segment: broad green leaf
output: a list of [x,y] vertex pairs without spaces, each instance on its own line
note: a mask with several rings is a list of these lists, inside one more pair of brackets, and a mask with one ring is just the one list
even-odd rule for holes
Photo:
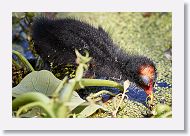
[[23,113],[18,117],[25,118],[40,118],[41,116],[39,115],[43,114],[43,110],[42,109],[38,107],[35,107],[25,113]]
[[81,98],[78,94],[77,92],[73,91],[73,93],[71,99],[69,103],[69,110],[71,111],[83,103],[86,102],[86,101]]
[[88,117],[94,113],[99,109],[101,109],[105,111],[106,111],[108,110],[103,107],[99,105],[95,104],[90,104],[92,105],[87,106],[83,111],[79,113],[78,117],[80,118],[84,118]]
[[27,92],[39,92],[45,94],[47,96],[51,96],[52,94],[56,89],[59,84],[60,84],[61,80],[57,79],[50,71],[44,70],[40,70],[42,71],[36,71],[32,72],[25,77],[17,86],[12,89],[12,96],[16,97]]

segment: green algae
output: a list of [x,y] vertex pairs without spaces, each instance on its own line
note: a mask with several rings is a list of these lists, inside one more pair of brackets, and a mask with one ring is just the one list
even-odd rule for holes
[[[91,13],[87,12],[83,13],[71,13],[59,13],[57,17],[63,18],[67,17],[71,17],[76,18],[89,23],[97,27],[102,26],[110,35],[115,43],[122,48],[128,53],[133,54],[143,55],[149,57],[155,62],[158,74],[157,79],[158,82],[165,82],[168,84],[172,85],[172,61],[167,59],[164,55],[164,53],[167,49],[172,48],[172,13],[168,12],[162,12],[158,13],[156,12],[152,13],[148,16],[143,16],[144,13],[136,12],[125,12],[127,13],[118,12],[110,13],[112,12],[106,13],[99,12]],[[154,104],[164,103],[172,107],[172,88],[162,87],[155,85],[155,89],[157,90],[154,95],[155,99],[154,100]],[[139,113],[138,115],[134,114],[134,113],[138,113],[139,109],[142,109],[146,109],[145,105],[137,106],[141,108],[135,108],[136,102],[128,100],[127,99],[126,104],[131,105],[132,108],[128,109],[128,105],[123,111],[126,117],[145,117],[144,115]],[[104,113],[98,113],[100,114],[94,115],[94,117],[105,117]],[[130,111],[135,109],[138,109],[136,112],[132,111],[130,115]]]
[[[148,117],[151,113],[150,109],[147,108],[147,107],[140,103],[126,99],[125,98],[123,102],[122,102],[116,115],[116,118],[141,118]],[[121,100],[121,96],[118,97],[114,97],[101,105],[105,107],[109,110],[105,112],[101,112],[99,111],[91,116],[89,117],[92,118],[111,118],[113,117],[113,113],[115,109],[115,107],[120,100]]]

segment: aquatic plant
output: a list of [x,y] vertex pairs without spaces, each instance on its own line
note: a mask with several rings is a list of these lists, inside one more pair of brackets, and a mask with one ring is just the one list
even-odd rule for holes
[[[38,72],[34,71],[25,77],[17,86],[13,88],[13,96],[17,98],[13,100],[12,106],[13,110],[13,111],[17,110],[16,115],[16,117],[20,117],[19,116],[23,111],[27,111],[32,108],[35,107],[39,107],[44,110],[43,116],[48,117],[67,117],[70,112],[68,104],[72,106],[71,107],[76,104],[79,104],[75,102],[76,97],[71,103],[70,101],[73,95],[73,91],[75,91],[86,86],[108,86],[115,87],[119,89],[123,90],[123,87],[119,84],[113,81],[94,79],[82,79],[83,73],[88,68],[88,64],[87,64],[90,60],[91,59],[88,54],[86,52],[86,56],[82,56],[77,50],[76,52],[78,65],[75,78],[68,80],[67,76],[62,80],[57,79],[51,72],[44,70]],[[106,109],[97,104],[93,103],[89,103],[91,104],[86,103],[87,107],[85,108],[93,108],[94,113],[97,109]],[[80,118],[84,113],[86,117],[86,112],[90,112],[88,110],[82,114],[80,114]],[[85,100],[83,100],[77,96],[79,100],[83,101]],[[47,78],[48,80],[48,84],[47,84],[46,80]],[[27,60],[23,59],[21,60],[25,61]],[[93,113],[87,113],[90,115]],[[50,96],[51,98],[47,97]]]
[[[126,94],[127,90],[130,85],[129,81],[124,82],[123,86],[113,81],[98,79],[82,79],[84,71],[88,69],[88,62],[92,59],[87,52],[86,56],[82,56],[76,49],[77,60],[78,64],[75,77],[71,79],[69,79],[66,77],[62,80],[57,79],[52,73],[46,70],[38,71],[33,71],[32,66],[30,66],[20,53],[19,55],[22,61],[31,67],[32,72],[25,77],[17,86],[13,88],[12,93],[13,97],[17,97],[13,100],[12,105],[13,112],[17,118],[24,113],[27,113],[28,111],[33,110],[37,107],[41,109],[40,112],[34,113],[40,117],[62,118],[69,117],[96,117],[93,115],[99,108],[106,114],[111,117],[131,117],[126,113],[130,113],[134,117],[143,117],[142,114],[148,114],[149,109],[141,105],[141,109],[144,111],[136,112],[137,113],[130,111],[134,109],[138,111],[138,107],[136,108],[133,106],[129,106],[130,108],[126,105],[130,103]],[[79,95],[78,95],[76,91],[87,86],[103,86],[114,87],[119,89],[124,93],[116,95],[108,91],[104,90],[98,92],[98,93],[88,96],[86,100],[81,99]],[[114,96],[112,103],[114,108],[110,109],[103,104],[99,104],[100,99],[95,99],[103,94],[109,94]],[[160,112],[162,108],[156,107],[156,114],[152,117],[167,117],[171,115],[168,113],[163,115],[162,116]],[[166,110],[171,113],[169,109]],[[123,115],[121,113],[125,111]],[[127,102],[126,104],[123,102]],[[12,52],[15,53],[15,51]]]
[[[132,53],[138,53],[142,55],[146,53],[147,56],[151,58],[157,63],[158,77],[157,82],[154,87],[155,90],[154,95],[154,102],[155,106],[161,103],[170,107],[172,106],[172,86],[171,88],[172,80],[171,65],[171,61],[164,58],[163,52],[172,46],[171,37],[171,13],[153,13],[149,16],[144,17],[141,13],[65,13],[63,14],[58,14],[59,17],[71,16],[75,17],[82,18],[94,24],[102,25],[106,30],[108,30],[113,37],[114,41],[119,42],[122,48],[129,47],[126,49]],[[134,100],[129,97],[129,99],[124,99],[117,113],[117,117],[130,117],[128,118],[146,117],[151,111],[144,105],[136,101],[140,98]],[[101,103],[102,97],[108,93],[105,92],[97,93],[85,88],[84,92],[92,92],[91,96],[96,95],[92,99],[102,106],[105,106],[108,111],[99,110],[89,117],[112,117],[111,113],[115,108],[113,103],[116,102],[116,103],[120,101],[122,92],[118,95],[116,94],[109,96],[109,100],[105,100],[108,102]],[[38,112],[42,113],[40,108],[33,108],[24,114],[23,113],[18,117],[34,117]],[[15,74],[14,77],[15,79],[19,79],[16,84],[20,83],[21,80],[29,73],[25,73],[22,77],[20,74]],[[77,111],[73,114],[69,114],[68,117],[77,117]],[[77,97],[81,103],[85,101],[79,97]],[[169,85],[164,86],[159,83],[166,83]],[[17,63],[13,62],[14,68],[16,68]],[[25,69],[25,64],[24,69],[21,66],[20,73]],[[37,74],[42,73],[46,71],[41,71]],[[76,92],[74,96],[79,96]],[[44,116],[40,114],[36,117]],[[36,70],[40,70],[35,67],[33,68]],[[95,91],[101,91],[100,88]],[[102,88],[102,90],[107,90],[106,88]],[[51,99],[52,95],[47,98]],[[109,28],[115,28],[112,30]],[[93,85],[97,85],[94,82]],[[43,81],[48,81],[47,79]],[[46,87],[45,91],[48,89]],[[149,117],[153,116],[151,114]],[[66,81],[68,82],[68,78]]]

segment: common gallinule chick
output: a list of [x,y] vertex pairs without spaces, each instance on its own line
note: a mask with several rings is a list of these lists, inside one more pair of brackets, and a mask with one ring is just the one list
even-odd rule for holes
[[63,66],[77,66],[75,59],[76,59],[75,50],[76,48],[83,55],[87,50],[92,58],[93,58],[90,63],[89,70],[85,73],[84,77],[92,77],[96,78],[105,77],[108,79],[121,82],[127,80],[135,83],[145,91],[147,95],[152,95],[153,91],[153,87],[156,79],[156,70],[155,65],[152,60],[144,56],[132,55],[128,54],[117,46],[113,41],[107,32],[100,26],[97,28],[91,25],[80,20],[70,18],[60,19],[49,19],[45,17],[36,18],[33,24],[32,33],[34,42],[34,46],[37,52],[45,62],[49,64],[49,66],[56,68],[63,69]]

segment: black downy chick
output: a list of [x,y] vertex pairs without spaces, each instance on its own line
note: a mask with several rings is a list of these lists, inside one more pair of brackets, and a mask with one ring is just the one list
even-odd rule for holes
[[33,32],[34,45],[37,52],[42,58],[46,62],[50,65],[54,67],[70,64],[76,65],[75,59],[76,57],[75,53],[75,49],[79,50],[80,53],[84,54],[84,51],[87,50],[92,58],[93,58],[90,63],[90,67],[85,76],[85,77],[94,76],[94,78],[101,77],[106,77],[111,80],[118,81],[122,81],[129,80],[135,83],[142,88],[143,88],[147,95],[151,95],[153,92],[153,86],[155,82],[156,76],[156,69],[154,63],[149,58],[142,56],[133,56],[126,53],[119,48],[112,40],[108,33],[101,27],[96,28],[84,22],[74,19],[69,18],[63,19],[49,19],[45,17],[41,17],[35,19],[32,30]]

